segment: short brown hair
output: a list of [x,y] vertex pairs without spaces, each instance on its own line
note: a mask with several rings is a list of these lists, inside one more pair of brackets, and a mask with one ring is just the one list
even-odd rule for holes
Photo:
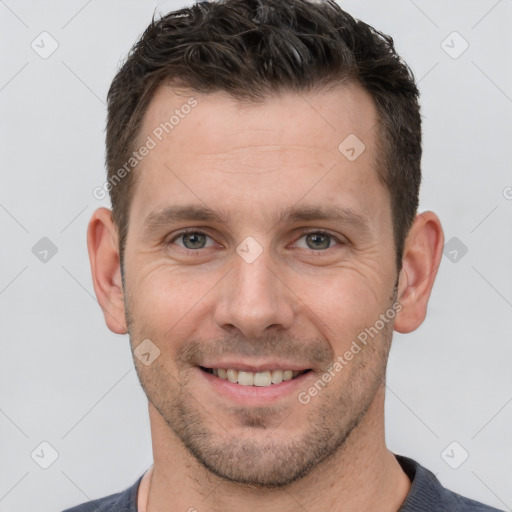
[[190,7],[171,12],[157,20],[153,19],[139,40],[133,47],[113,81],[108,93],[108,114],[106,134],[106,160],[109,188],[114,221],[119,231],[120,254],[122,263],[128,228],[129,212],[136,174],[128,172],[123,179],[115,181],[116,173],[129,159],[133,151],[145,113],[157,87],[166,81],[202,93],[225,91],[238,100],[260,101],[274,91],[287,90],[299,93],[348,80],[358,83],[373,97],[378,113],[378,174],[390,192],[397,266],[400,270],[405,239],[417,212],[421,172],[421,122],[418,99],[419,93],[411,70],[395,51],[393,39],[345,12],[332,0],[317,1],[299,0],[222,0],[211,2],[199,2]]

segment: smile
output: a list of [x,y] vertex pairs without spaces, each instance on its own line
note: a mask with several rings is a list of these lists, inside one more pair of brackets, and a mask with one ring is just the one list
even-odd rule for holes
[[311,370],[285,370],[279,369],[256,372],[237,370],[238,369],[210,368],[200,367],[200,369],[221,379],[234,384],[238,384],[242,386],[250,386],[265,387],[280,384],[285,381],[290,381]]

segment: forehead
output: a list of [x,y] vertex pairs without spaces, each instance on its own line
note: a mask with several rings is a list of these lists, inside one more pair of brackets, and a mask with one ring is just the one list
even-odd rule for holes
[[[261,102],[239,102],[224,92],[204,94],[163,85],[157,89],[145,115],[139,137],[140,145],[151,138],[154,146],[138,167],[138,178],[132,206],[137,219],[144,219],[154,211],[187,196],[187,202],[221,204],[223,210],[238,209],[240,214],[263,209],[275,217],[285,203],[289,205],[306,198],[310,204],[345,202],[340,206],[359,207],[361,212],[380,206],[375,197],[369,199],[368,194],[386,194],[376,172],[376,110],[371,96],[357,84],[345,84],[338,87],[307,94],[283,93],[269,97]],[[275,215],[272,206],[278,204]]]
[[[151,134],[161,142],[159,138],[165,139],[164,144],[174,144],[174,151],[190,151],[206,153],[212,147],[218,152],[240,148],[245,144],[255,147],[258,143],[268,145],[270,136],[273,144],[283,146],[301,141],[304,146],[321,147],[330,151],[338,150],[338,144],[348,135],[357,134],[367,146],[372,144],[377,116],[373,100],[367,91],[352,82],[311,93],[280,92],[258,101],[238,100],[223,91],[207,94],[176,88],[169,85],[160,85],[155,92],[143,120],[140,135],[144,137]],[[192,129],[195,137],[190,137]]]

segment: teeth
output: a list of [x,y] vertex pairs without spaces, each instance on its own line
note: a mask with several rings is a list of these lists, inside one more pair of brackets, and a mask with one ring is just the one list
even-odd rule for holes
[[263,387],[266,386],[270,386],[272,383],[271,377],[271,373],[270,371],[266,371],[264,372],[259,372],[254,374],[254,385]]
[[236,370],[232,369],[228,369],[227,372],[227,380],[231,382],[232,383],[237,383],[238,375],[239,372]]
[[281,370],[273,370],[271,375],[271,379],[273,384],[278,384],[282,382],[283,380],[283,371]]
[[255,375],[253,372],[249,372],[239,371],[238,374],[238,384],[242,385],[251,386],[254,384],[254,379]]
[[238,383],[239,385],[250,386],[267,387],[273,384],[279,384],[284,381],[288,381],[294,378],[300,374],[300,371],[284,370],[277,370],[258,372],[249,372],[233,369],[228,369],[216,368],[212,370],[213,374],[217,376],[223,380],[227,380],[232,383]]

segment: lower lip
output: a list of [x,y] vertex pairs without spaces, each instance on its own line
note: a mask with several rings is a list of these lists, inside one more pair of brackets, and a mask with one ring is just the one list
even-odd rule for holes
[[221,395],[239,404],[254,406],[261,405],[267,405],[293,394],[296,396],[299,391],[307,388],[305,381],[311,378],[313,372],[309,371],[298,376],[294,379],[269,386],[246,386],[230,382],[197,368],[197,370],[217,394]]

